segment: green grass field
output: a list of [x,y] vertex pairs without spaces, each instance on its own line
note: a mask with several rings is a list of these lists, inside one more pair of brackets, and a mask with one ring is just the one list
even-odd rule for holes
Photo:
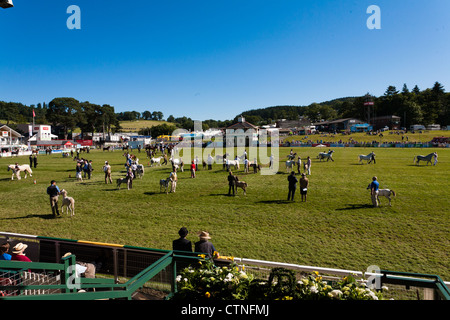
[[294,135],[282,139],[285,141],[304,141],[310,140],[314,142],[318,140],[335,143],[341,140],[344,143],[355,141],[363,143],[370,143],[374,141],[381,143],[403,142],[416,143],[426,143],[431,141],[435,137],[450,137],[450,132],[446,130],[425,130],[421,132],[417,132],[413,133],[409,131],[405,134],[398,133],[392,130],[390,131],[384,131],[382,136],[374,135],[369,135],[366,133],[352,133],[348,135],[340,134],[330,134],[326,133],[320,134],[308,135],[307,137]]
[[[159,180],[169,176],[170,166],[150,167],[143,152],[137,155],[145,165],[145,177],[134,181],[132,190],[105,184],[102,168],[105,159],[112,163],[114,179],[124,176],[124,158],[121,151],[109,152],[95,151],[81,155],[94,162],[93,179],[80,182],[75,181],[75,162],[58,154],[39,156],[39,163],[31,178],[11,181],[11,172],[5,171],[8,163],[28,164],[28,157],[0,160],[0,210],[1,231],[44,236],[140,246],[162,249],[171,249],[171,243],[181,226],[186,226],[191,232],[188,238],[197,242],[196,233],[202,230],[209,231],[216,249],[223,255],[325,267],[365,271],[370,264],[389,270],[438,274],[445,280],[450,280],[450,224],[449,205],[450,149],[376,148],[376,164],[359,164],[357,154],[369,154],[372,149],[356,148],[335,148],[334,162],[319,162],[316,157],[320,150],[316,148],[293,148],[302,158],[313,157],[308,202],[302,203],[297,193],[295,202],[286,202],[288,187],[284,161],[291,148],[280,148],[280,172],[274,175],[244,174],[242,167],[237,173],[240,179],[246,181],[249,186],[246,196],[239,189],[237,197],[228,197],[227,174],[220,165],[214,165],[212,171],[199,170],[195,179],[191,179],[189,171],[179,172],[177,192],[170,194],[160,193]],[[75,217],[52,218],[46,189],[52,178],[76,200]],[[379,209],[371,207],[370,192],[366,189],[373,175],[377,175],[382,188],[392,188],[397,194],[391,208],[386,199],[382,197]],[[413,157],[418,154],[425,155],[435,150],[439,153],[438,165],[413,165]]]

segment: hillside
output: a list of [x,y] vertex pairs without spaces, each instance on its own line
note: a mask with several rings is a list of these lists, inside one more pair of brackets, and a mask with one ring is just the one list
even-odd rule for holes
[[138,132],[140,129],[145,128],[149,128],[166,123],[169,124],[173,124],[171,123],[166,121],[146,120],[137,120],[133,121],[120,121],[120,124],[122,128],[121,131],[124,132]]

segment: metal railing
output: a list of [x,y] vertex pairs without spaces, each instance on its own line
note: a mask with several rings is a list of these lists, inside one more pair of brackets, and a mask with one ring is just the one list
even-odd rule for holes
[[[102,295],[95,295],[91,290],[109,290],[108,294],[101,292],[105,298],[120,298],[129,299],[135,288],[148,287],[170,294],[176,292],[175,278],[179,270],[189,265],[195,259],[199,259],[197,253],[177,252],[147,248],[64,239],[32,236],[0,232],[0,236],[8,236],[12,239],[30,244],[29,249],[34,248],[34,262],[21,268],[15,268],[15,272],[20,274],[22,281],[27,277],[27,282],[22,282],[22,287],[14,289],[21,290],[21,297],[37,290],[63,290],[61,298],[53,294],[52,298],[78,299],[80,294],[70,292],[70,297],[62,286],[66,285],[67,278],[74,275],[62,273],[55,275],[53,285],[48,284],[54,271],[48,266],[57,266],[61,272],[61,256],[68,252],[73,252],[77,260],[87,262],[96,261],[96,279],[81,278],[81,287],[89,292],[83,293],[83,298],[97,298]],[[381,270],[375,273],[282,263],[244,258],[234,258],[234,262],[241,267],[245,265],[245,272],[254,274],[256,278],[267,279],[272,269],[280,267],[293,270],[300,276],[317,271],[328,281],[338,281],[343,277],[349,275],[366,282],[371,277],[376,277],[382,285],[386,284],[407,288],[414,287],[423,292],[423,300],[450,299],[449,287],[450,282],[444,282],[440,277],[432,275]],[[0,290],[10,291],[14,288],[10,285],[5,290],[6,279],[3,283],[0,270]],[[218,260],[216,264],[225,265],[231,262]],[[0,261],[0,269],[9,269],[4,267],[4,261]],[[19,266],[14,262],[9,262],[8,267]],[[27,274],[28,269],[34,269],[32,273]],[[59,278],[62,283],[55,284]],[[43,283],[50,286],[46,288]],[[31,279],[36,279],[34,284]],[[34,271],[40,268],[38,272]]]
[[350,275],[354,277],[358,281],[367,284],[373,284],[376,289],[380,289],[387,284],[408,290],[413,287],[422,291],[423,300],[450,300],[450,282],[446,282],[436,275],[379,270],[376,272],[365,272],[350,270],[326,268],[275,262],[260,260],[241,258],[234,258],[234,261],[241,267],[245,267],[245,271],[261,279],[268,279],[272,268],[283,268],[291,270],[297,273],[299,278],[303,275],[318,272],[323,276],[323,279],[332,282],[338,281],[344,277]]
[[[0,272],[12,274],[9,281],[0,282],[0,300],[84,300],[107,299],[126,299],[131,300],[134,293],[145,285],[144,284],[166,268],[172,266],[172,293],[176,292],[176,278],[177,262],[186,262],[190,263],[199,259],[200,257],[180,255],[172,251],[168,253],[124,283],[116,283],[114,279],[77,277],[75,256],[71,255],[62,259],[62,263],[21,262],[15,261],[0,261]],[[37,281],[27,283],[25,274],[40,275]],[[39,270],[43,273],[31,273],[24,270]]]

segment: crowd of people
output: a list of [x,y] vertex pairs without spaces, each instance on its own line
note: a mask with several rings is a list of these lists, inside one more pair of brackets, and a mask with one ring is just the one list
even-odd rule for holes
[[91,179],[91,175],[93,170],[94,170],[92,160],[88,160],[83,158],[76,157],[74,160],[76,161],[76,177],[77,181],[82,181],[87,178],[88,180]]

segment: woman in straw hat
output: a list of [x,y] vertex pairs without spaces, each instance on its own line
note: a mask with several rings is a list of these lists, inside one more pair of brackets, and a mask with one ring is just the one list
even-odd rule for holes
[[17,261],[30,262],[32,261],[26,256],[24,252],[28,245],[22,243],[18,243],[13,247],[12,252],[13,254],[11,260]]
[[208,232],[202,231],[198,235],[200,239],[199,241],[195,243],[195,252],[199,252],[208,255],[209,259],[214,257],[214,255],[219,256],[213,244],[209,241],[211,238]]

